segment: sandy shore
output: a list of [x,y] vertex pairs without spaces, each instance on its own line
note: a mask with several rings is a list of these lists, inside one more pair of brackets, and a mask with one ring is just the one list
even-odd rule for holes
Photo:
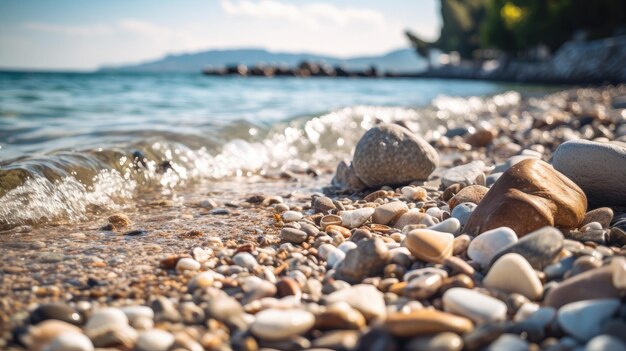
[[[539,224],[504,218],[505,228],[471,217],[473,211],[483,211],[496,193],[506,193],[513,186],[505,184],[513,169],[547,165],[564,141],[582,138],[602,143],[615,140],[619,152],[626,133],[623,99],[626,95],[626,86],[561,92],[542,99],[526,99],[513,106],[492,101],[475,110],[467,106],[466,117],[428,134],[427,140],[439,157],[427,180],[409,182],[411,186],[379,186],[363,190],[345,177],[334,182],[347,188],[329,191],[334,169],[320,169],[317,177],[300,173],[291,179],[250,178],[199,184],[178,192],[174,198],[148,193],[117,217],[110,213],[92,214],[87,222],[15,228],[0,235],[0,319],[0,347],[8,349],[59,350],[73,347],[77,350],[114,349],[156,350],[357,349],[361,350],[476,349],[532,349],[561,350],[600,345],[625,346],[622,296],[626,289],[625,228],[624,204],[592,195],[582,184],[558,183],[549,175],[541,182],[530,176],[528,182],[547,183],[548,192],[567,187],[563,192],[545,195],[521,191],[553,201],[545,206],[551,218]],[[503,262],[492,260],[526,237],[531,237],[545,225],[555,235],[554,245],[533,254],[512,250]],[[575,333],[591,326],[575,321],[580,312],[599,327],[579,338]],[[624,178],[618,174],[598,173],[600,178]],[[128,306],[150,306],[134,314]],[[572,206],[564,220],[558,211]],[[586,300],[590,307],[569,306]],[[477,168],[454,168],[476,162]],[[505,278],[514,271],[517,282]],[[553,302],[557,293],[564,304]],[[398,123],[410,127],[412,120]]]

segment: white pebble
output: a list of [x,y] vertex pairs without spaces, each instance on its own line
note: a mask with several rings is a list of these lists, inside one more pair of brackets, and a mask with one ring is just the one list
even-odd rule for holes
[[184,257],[186,258],[182,258],[177,262],[176,269],[178,271],[183,271],[188,270],[192,271],[199,270],[201,266],[200,263],[192,258]]
[[282,215],[283,221],[286,222],[292,222],[301,220],[303,217],[302,213],[295,211],[288,210],[290,211],[285,211]]
[[171,333],[156,329],[151,330],[145,331],[139,334],[139,336],[135,345],[135,349],[138,351],[167,351],[174,342],[174,337]]
[[81,333],[71,332],[63,332],[56,337],[45,349],[45,351],[93,351],[94,347],[91,341],[88,337]]

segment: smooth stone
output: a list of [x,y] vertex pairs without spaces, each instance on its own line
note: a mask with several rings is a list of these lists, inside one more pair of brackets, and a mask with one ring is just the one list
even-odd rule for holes
[[288,227],[284,227],[283,229],[282,227],[280,234],[283,239],[288,242],[295,244],[300,244],[307,240],[307,233],[301,230],[294,228]]
[[354,349],[358,341],[359,335],[358,331],[344,330],[336,330],[334,331],[330,331],[317,338],[313,340],[310,350],[318,350],[318,351],[326,349],[327,350],[350,350]]
[[327,267],[333,268],[338,266],[345,258],[346,256],[345,252],[336,248],[334,248],[334,249],[328,252],[326,259],[327,263]]
[[470,319],[479,324],[502,321],[506,320],[507,307],[505,303],[497,299],[473,290],[462,288],[453,288],[446,291],[443,295],[443,302],[444,310]]
[[183,271],[187,270],[194,271],[198,270],[201,268],[201,264],[199,262],[192,258],[186,257],[179,259],[176,265],[176,270],[179,271]]
[[616,337],[608,335],[598,335],[590,340],[585,346],[585,351],[626,351],[626,344],[620,339]]
[[518,240],[517,234],[512,229],[505,227],[501,227],[487,231],[479,235],[471,241],[468,247],[467,252],[468,257],[479,264],[484,269],[489,267],[494,257],[500,252],[510,245],[515,244]]
[[[432,296],[437,292],[442,285],[444,276],[434,273],[426,273],[409,280],[407,279],[404,281],[408,282],[404,290],[403,296],[413,299],[421,300],[430,298]],[[447,278],[447,272],[445,275]]]
[[516,242],[506,247],[494,256],[491,261],[492,263],[500,257],[509,253],[517,253],[524,257],[534,269],[542,270],[556,259],[562,250],[564,245],[564,238],[560,231],[553,227],[543,227],[526,235]]
[[340,216],[342,221],[342,225],[348,228],[357,228],[361,226],[370,219],[373,214],[375,210],[374,208],[367,207],[354,210],[350,210],[341,212]]
[[215,279],[213,272],[209,271],[204,271],[206,272],[201,272],[195,275],[190,281],[188,285],[188,290],[191,294],[198,289],[202,289],[210,286],[214,283]]
[[316,321],[313,329],[326,330],[334,330],[338,329],[342,330],[357,330],[361,329],[366,325],[366,321],[362,314],[357,310],[353,308],[348,304],[344,302],[339,302],[331,305],[325,310],[316,316]]
[[83,321],[82,317],[74,308],[62,303],[47,303],[39,306],[31,312],[30,319],[30,323],[34,325],[46,320],[53,319],[62,321],[76,325],[81,325]]
[[613,270],[611,266],[604,266],[599,268],[587,271],[565,280],[549,290],[544,299],[544,305],[558,308],[564,305],[577,301],[595,299],[617,298],[621,297],[620,290],[613,285]]
[[346,302],[353,308],[359,311],[368,321],[375,320],[384,320],[387,314],[385,302],[382,293],[372,285],[366,284],[360,284],[336,291],[326,296],[326,300],[329,304],[341,302]]
[[454,240],[454,234],[439,232],[426,229],[417,229],[408,233],[403,244],[411,253],[416,258],[423,261],[435,263],[441,263],[452,255],[452,252]]
[[335,174],[331,182],[332,186],[341,190],[362,190],[368,187],[357,177],[353,164],[348,160],[341,160],[338,164],[336,169]]
[[429,226],[437,224],[432,220],[431,216],[427,214],[422,212],[418,209],[412,209],[407,212],[401,215],[396,221],[393,225],[393,227],[402,230],[405,226],[409,225],[418,224],[423,224]]
[[485,127],[480,127],[475,130],[471,133],[465,136],[465,142],[469,144],[474,147],[485,147],[493,141],[497,135],[497,131],[490,126]]
[[511,351],[529,351],[529,343],[518,335],[510,334],[503,334],[494,341],[487,347],[483,350],[488,351],[498,351],[502,350]]
[[424,188],[420,187],[406,186],[401,189],[401,192],[404,198],[410,201],[422,201],[426,200],[427,196],[427,192]]
[[112,330],[123,326],[127,326],[129,323],[127,316],[122,310],[112,307],[107,307],[96,311],[91,315],[84,328],[88,335],[102,334],[103,332]]
[[255,319],[251,326],[251,332],[256,336],[264,340],[283,340],[295,335],[300,335],[305,333],[312,328],[315,322],[315,318],[313,314],[307,311],[294,309],[290,310],[270,309],[272,308],[261,311],[255,315]]
[[352,164],[358,178],[366,185],[373,188],[385,185],[398,185],[407,184],[415,180],[426,180],[438,165],[439,161],[438,153],[432,146],[409,130],[396,124],[383,123],[372,128],[366,132],[356,145]]
[[406,351],[420,351],[424,350],[435,351],[461,351],[463,348],[463,341],[461,337],[455,333],[451,332],[443,332],[429,336],[425,336],[413,338],[406,346]]
[[467,164],[454,167],[447,170],[443,172],[441,180],[443,186],[447,188],[453,184],[457,183],[465,185],[469,185],[478,184],[477,180],[481,177],[485,177],[483,171],[485,167],[485,163],[482,161],[474,161]]
[[258,264],[255,257],[251,254],[247,252],[241,252],[233,256],[233,262],[237,265],[241,267],[246,268],[250,270],[253,270]]
[[45,320],[36,325],[29,328],[28,333],[24,336],[20,337],[20,341],[30,349],[35,350],[41,349],[43,346],[48,344],[58,336],[64,333],[81,333],[81,329],[75,325],[58,320],[50,319],[49,320]]
[[421,309],[407,313],[391,313],[385,322],[385,328],[393,335],[397,337],[408,337],[445,332],[450,332],[458,334],[463,334],[472,330],[473,326],[472,322],[466,318],[456,316],[452,314],[432,309]]
[[584,342],[600,334],[603,323],[609,319],[616,313],[620,306],[620,301],[617,299],[597,299],[593,300],[587,300],[570,303],[565,305],[560,308],[557,315],[557,319],[560,327],[571,336],[579,340]]
[[518,293],[532,300],[537,300],[543,295],[543,287],[541,282],[531,265],[521,255],[514,253],[509,253],[499,258],[493,265],[483,280],[483,284],[487,287],[503,291],[509,293]]
[[56,337],[45,349],[44,351],[94,351],[94,346],[92,342],[88,337],[81,333],[73,332],[63,332]]
[[465,231],[472,235],[477,235],[488,230],[504,226],[511,228],[521,237],[544,226],[551,226],[568,229],[578,228],[584,217],[587,206],[587,201],[584,192],[573,182],[546,163],[537,159],[527,159],[513,166],[505,172],[499,180],[493,185],[472,214],[465,227]]
[[460,222],[461,226],[465,226],[473,212],[476,209],[477,205],[473,203],[468,202],[462,203],[458,205],[452,210],[451,215],[452,218],[456,218]]
[[346,253],[349,251],[358,247],[357,242],[349,241],[347,241],[342,243],[336,248]]
[[126,306],[121,309],[127,317],[129,321],[130,326],[134,328],[143,329],[148,329],[152,328],[155,314],[153,310],[149,307],[145,306]]
[[241,302],[244,304],[250,303],[252,301],[266,297],[271,297],[276,294],[277,290],[276,286],[271,282],[260,278],[255,276],[250,276],[245,278],[244,278],[241,284],[241,287],[244,293],[244,297]]
[[301,212],[288,210],[282,213],[282,218],[284,222],[292,222],[301,220],[303,218],[303,214]]
[[461,189],[461,190],[448,201],[448,204],[451,210],[452,210],[458,205],[462,203],[467,203],[467,202],[476,204],[480,203],[481,200],[488,191],[489,190],[487,187],[480,185],[472,185]]
[[565,175],[583,189],[588,198],[591,205],[598,206],[623,206],[626,195],[626,188],[624,184],[624,171],[626,167],[626,147],[616,143],[604,143],[585,140],[571,140],[560,145],[554,153],[552,161],[554,168]]
[[374,212],[372,216],[372,222],[374,223],[386,225],[394,221],[409,210],[407,204],[401,201],[393,201],[376,207]]
[[347,252],[344,259],[337,265],[336,269],[335,278],[353,284],[359,283],[364,279],[371,276],[376,276],[382,272],[389,259],[389,251],[383,240],[378,238],[374,238],[369,240],[363,240],[359,241],[356,248]]
[[612,270],[612,280],[613,286],[617,289],[624,291],[626,290],[626,258],[621,256],[611,258],[610,266]]
[[320,197],[316,197],[312,204],[314,209],[315,213],[325,213],[329,211],[337,209],[335,205],[331,199],[325,196],[318,196]]
[[175,338],[171,333],[157,329],[154,329],[141,332],[138,337],[135,346],[135,350],[140,351],[167,351],[174,343]]
[[582,223],[580,224],[583,226],[593,222],[601,223],[600,224],[602,228],[608,228],[614,216],[614,213],[612,209],[608,207],[598,208],[593,210],[586,213]]
[[460,221],[456,218],[449,218],[433,226],[428,227],[427,229],[451,234],[456,235],[460,232],[461,225]]

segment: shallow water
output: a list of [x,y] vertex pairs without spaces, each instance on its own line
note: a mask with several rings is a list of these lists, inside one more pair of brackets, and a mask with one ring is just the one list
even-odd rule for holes
[[134,201],[144,193],[156,191],[168,193],[193,181],[266,173],[281,169],[304,173],[311,167],[334,164],[339,159],[349,155],[361,134],[378,121],[405,120],[414,131],[433,136],[440,124],[453,125],[455,115],[489,110],[486,104],[497,106],[514,104],[520,99],[517,93],[501,94],[494,99],[459,99],[446,96],[488,96],[514,90],[527,94],[542,94],[550,89],[539,87],[506,85],[484,82],[437,80],[382,79],[325,79],[208,77],[191,74],[114,74],[0,73],[0,227],[60,220],[82,220],[88,211],[117,209]]

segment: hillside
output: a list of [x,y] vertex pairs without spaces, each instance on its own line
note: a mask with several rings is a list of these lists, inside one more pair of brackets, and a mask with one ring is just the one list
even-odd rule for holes
[[98,71],[115,72],[198,72],[207,67],[219,67],[236,64],[254,65],[258,63],[273,64],[282,64],[292,67],[303,61],[323,62],[335,66],[343,66],[348,69],[361,70],[373,65],[383,72],[411,72],[423,70],[426,66],[425,61],[416,55],[413,49],[407,49],[396,50],[380,56],[364,56],[344,59],[336,57],[302,53],[286,53],[272,52],[260,49],[213,50],[189,54],[169,55],[161,59],[141,63],[118,66],[104,66]]

